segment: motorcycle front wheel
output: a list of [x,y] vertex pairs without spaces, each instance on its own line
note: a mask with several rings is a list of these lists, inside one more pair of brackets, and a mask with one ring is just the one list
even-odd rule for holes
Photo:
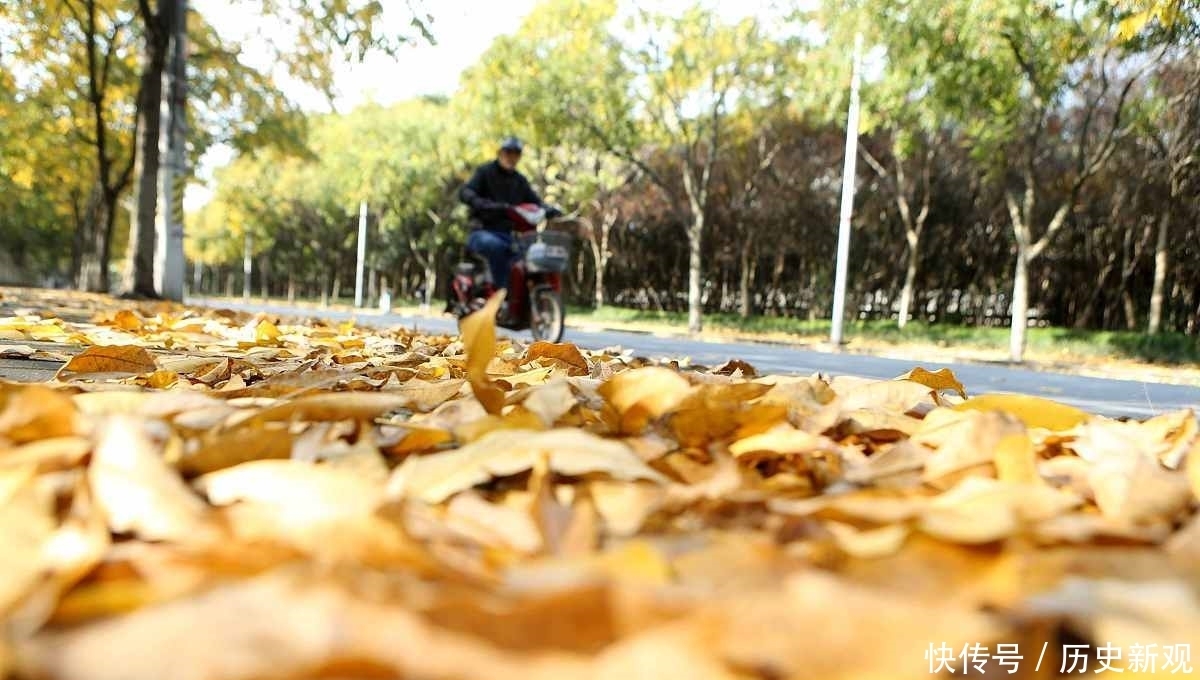
[[534,340],[556,343],[560,342],[564,334],[565,316],[561,295],[548,286],[537,286],[531,292],[531,311],[530,326]]

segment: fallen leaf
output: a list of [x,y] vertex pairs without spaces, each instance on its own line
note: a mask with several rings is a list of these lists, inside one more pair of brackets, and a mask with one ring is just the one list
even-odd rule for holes
[[90,488],[98,506],[103,509],[113,534],[133,533],[145,540],[185,542],[207,538],[210,534],[206,521],[206,509],[203,503],[162,459],[139,421],[129,416],[110,416],[100,426],[88,474]]
[[31,442],[6,450],[0,450],[0,467],[8,467],[32,465],[40,472],[69,469],[77,466],[92,449],[92,442],[87,438],[76,436],[51,437]]
[[1105,457],[1094,464],[1088,474],[1088,481],[1092,488],[1096,504],[1104,515],[1110,518],[1135,524],[1159,518],[1170,520],[1193,501],[1193,494],[1186,477],[1181,472],[1165,470],[1155,459],[1149,459],[1130,450],[1126,455]]
[[71,398],[64,393],[39,385],[22,386],[0,383],[0,435],[17,444],[53,437],[73,436],[79,427],[76,415],[76,410]]
[[183,474],[190,476],[202,475],[256,460],[289,458],[292,451],[292,437],[286,428],[265,426],[261,427],[244,426],[225,432],[213,432],[202,439],[194,450],[186,451],[176,465]]
[[851,525],[840,522],[830,521],[825,523],[825,527],[831,532],[838,547],[851,556],[864,559],[875,559],[894,554],[900,550],[911,531],[904,524],[895,524],[867,530],[860,530]]
[[952,408],[962,411],[997,411],[1009,414],[1021,420],[1027,427],[1061,431],[1069,430],[1087,421],[1089,417],[1085,412],[1070,406],[1038,397],[1014,394],[988,394],[974,397]]
[[271,321],[264,319],[257,324],[255,328],[255,342],[261,345],[269,345],[277,343],[282,335],[281,331]]
[[835,443],[825,437],[794,428],[788,425],[774,427],[766,432],[740,439],[730,444],[729,451],[736,456],[742,456],[758,452],[773,453],[783,455],[821,452],[836,454],[838,449]]
[[620,373],[602,384],[598,390],[601,396],[616,409],[621,418],[623,432],[639,433],[650,420],[666,415],[682,402],[690,388],[690,383],[676,371],[659,367],[645,367]]
[[1022,484],[1036,484],[1042,481],[1037,469],[1037,456],[1032,442],[1026,433],[1015,433],[1002,436],[996,444],[993,458],[997,473],[997,478],[1001,481]]
[[534,554],[543,548],[543,538],[534,521],[527,512],[490,503],[477,494],[468,491],[455,496],[446,506],[446,523],[449,528],[471,538],[481,545],[497,548],[502,548],[525,554]]
[[4,345],[0,347],[0,358],[10,358],[25,359],[31,357],[36,351],[34,348],[26,345]]
[[4,556],[0,561],[0,616],[7,614],[10,608],[33,587],[41,573],[43,565],[43,551],[55,528],[51,496],[39,491],[32,466],[0,468],[0,548]]
[[98,346],[90,347],[74,357],[60,369],[59,375],[112,374],[138,374],[153,373],[158,368],[154,359],[146,349],[138,346],[121,345],[119,346]]
[[568,381],[564,379],[558,379],[541,386],[531,388],[521,402],[524,407],[539,417],[547,428],[553,427],[557,422],[577,405],[577,401]]
[[967,399],[965,388],[950,369],[942,368],[932,372],[921,367],[916,367],[896,380],[907,380],[921,384],[935,391],[955,390],[962,398]]
[[495,321],[496,315],[504,301],[506,291],[502,289],[490,298],[483,308],[460,320],[460,329],[467,356],[467,374],[475,396],[490,414],[499,414],[504,404],[504,392],[492,382],[487,374],[487,368],[496,352]]
[[549,359],[560,364],[568,370],[568,374],[574,376],[585,376],[590,374],[590,365],[577,346],[571,343],[553,343],[538,341],[528,347],[522,360],[524,364],[541,359]]
[[548,455],[551,469],[562,475],[580,475],[599,471],[617,479],[633,480],[640,479],[665,482],[665,478],[638,459],[627,446],[619,442],[608,440],[575,429],[558,429],[542,432],[519,430],[497,430],[461,448],[419,457],[409,457],[393,474],[388,486],[388,494],[391,499],[414,498],[430,503],[438,503],[461,491],[471,488],[494,477],[502,477],[530,470],[541,455]]
[[299,521],[323,521],[344,516],[360,516],[372,513],[383,500],[383,486],[362,478],[353,472],[310,463],[287,460],[259,460],[245,463],[200,477],[195,482],[212,504],[220,506],[240,502],[249,502],[273,507],[286,512]]

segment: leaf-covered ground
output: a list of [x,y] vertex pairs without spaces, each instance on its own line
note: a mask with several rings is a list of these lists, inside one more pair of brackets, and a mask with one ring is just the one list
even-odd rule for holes
[[57,354],[20,343],[63,343],[66,364],[52,383],[0,387],[0,678],[255,679],[267,678],[574,679],[925,678],[933,671],[1030,678],[1100,670],[1123,678],[1184,675],[1183,651],[1200,648],[1200,436],[1192,412],[1166,414],[1145,422],[1118,422],[1035,398],[993,395],[966,397],[953,375],[916,370],[893,381],[759,376],[745,363],[685,368],[611,352],[498,338],[486,315],[469,318],[462,339],[183,308],[111,306],[88,321],[40,309],[10,308],[0,327],[7,357]]

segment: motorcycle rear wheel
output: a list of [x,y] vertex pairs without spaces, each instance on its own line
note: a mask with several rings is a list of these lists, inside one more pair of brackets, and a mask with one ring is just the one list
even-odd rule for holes
[[547,286],[538,286],[531,291],[531,310],[530,327],[534,340],[556,343],[560,342],[564,334],[565,320],[564,308],[560,294]]

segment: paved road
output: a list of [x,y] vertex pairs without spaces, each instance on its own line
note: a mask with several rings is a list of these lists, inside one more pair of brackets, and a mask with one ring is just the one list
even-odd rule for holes
[[[1072,404],[1088,411],[1116,417],[1125,416],[1142,418],[1177,409],[1200,407],[1200,388],[1123,380],[1102,379],[984,364],[944,364],[931,359],[921,364],[930,371],[945,366],[951,368],[971,393],[1004,392],[1033,394]],[[596,331],[568,328],[567,338],[583,347],[594,349],[619,346],[646,357],[688,357],[695,363],[714,366],[734,357],[746,361],[763,373],[810,375],[817,372],[828,375],[851,375],[882,379],[892,378],[911,370],[913,362],[854,354],[821,352],[773,344],[745,343],[715,343],[626,332]],[[359,319],[375,325],[416,327],[429,332],[456,333],[456,323],[451,317],[425,318],[365,311],[356,315]],[[345,320],[353,315],[345,311],[303,309],[284,305],[222,303],[223,307],[272,314]]]

